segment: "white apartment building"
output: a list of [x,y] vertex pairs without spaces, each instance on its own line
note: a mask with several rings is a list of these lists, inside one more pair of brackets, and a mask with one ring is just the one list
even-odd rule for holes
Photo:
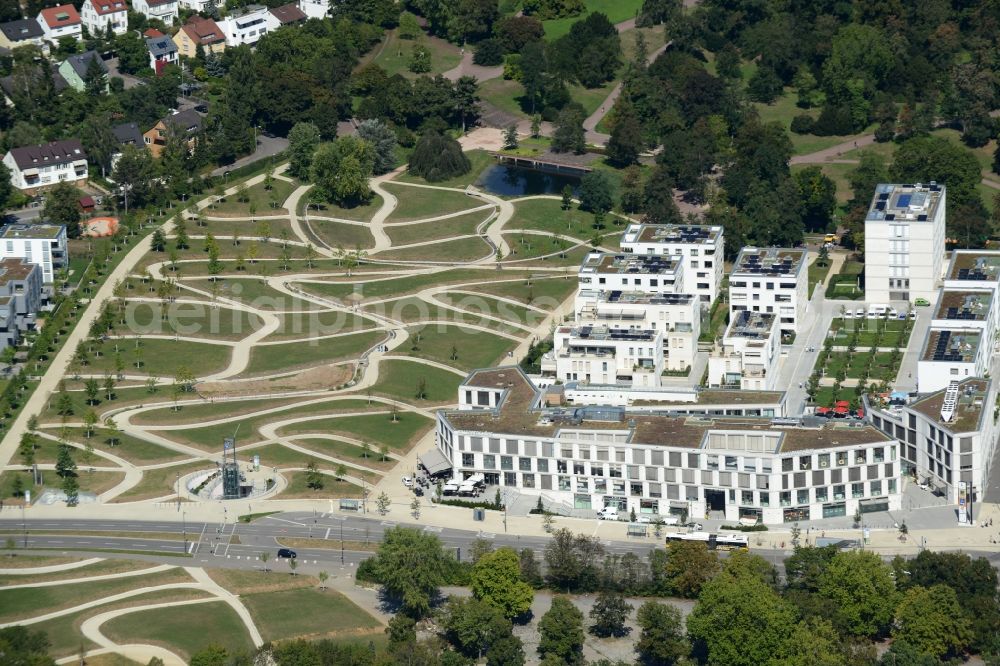
[[179,7],[198,12],[210,13],[211,10],[219,4],[216,0],[179,0]]
[[918,374],[917,391],[923,393],[940,390],[948,386],[952,381],[985,376],[989,373],[991,354],[993,346],[990,342],[984,339],[983,329],[964,321],[951,328],[937,328],[932,326],[928,331],[921,355],[918,360]]
[[249,5],[238,10],[234,10],[224,19],[216,22],[225,35],[227,48],[245,44],[254,44],[267,33],[277,29],[281,25],[267,7],[260,5]]
[[683,371],[693,366],[697,350],[701,322],[699,301],[695,296],[688,294],[651,294],[638,292],[605,291],[586,290],[579,292],[575,300],[575,312],[577,325],[602,325],[631,330],[655,330],[663,335],[664,369],[670,371]]
[[168,26],[172,25],[179,14],[179,9],[178,0],[132,0],[133,10],[144,15],[149,19],[158,19]]
[[63,225],[40,224],[18,224],[7,224],[0,229],[0,260],[19,258],[28,263],[38,264],[42,272],[42,281],[47,284],[55,282],[55,272],[68,264],[67,237],[66,229]]
[[721,343],[715,346],[709,356],[708,375],[708,386],[715,388],[733,388],[756,391],[769,391],[775,389],[780,358],[780,331],[774,315],[741,310],[733,318],[726,330]]
[[748,247],[740,251],[731,273],[729,287],[731,321],[740,311],[747,311],[775,315],[781,334],[797,333],[805,328],[805,316],[809,304],[807,254],[805,250],[790,248],[758,248]]
[[743,520],[777,524],[901,508],[897,443],[869,424],[832,424],[820,419],[776,419],[745,417],[700,417],[654,414],[615,407],[543,408],[543,395],[517,367],[507,367],[473,371],[459,387],[459,410],[437,412],[436,445],[450,464],[456,481],[483,473],[487,484],[516,488],[523,494],[540,496],[548,507],[598,510],[607,505],[646,516],[681,514],[698,521],[707,515],[733,522]]
[[88,177],[88,169],[87,156],[79,140],[71,139],[35,146],[26,146],[13,148],[4,155],[3,162],[10,172],[12,186],[30,195],[60,182],[77,182],[84,185]]
[[59,40],[65,37],[71,37],[79,41],[82,39],[82,23],[79,13],[71,3],[42,9],[36,19],[43,32],[43,39],[53,46],[58,46]]
[[630,224],[623,235],[620,244],[623,252],[643,255],[682,256],[685,265],[686,281],[686,292],[696,295],[702,306],[707,308],[717,297],[723,277],[724,259],[724,235],[722,226],[636,224]]
[[664,369],[663,335],[658,331],[618,328],[602,325],[559,326],[554,332],[553,349],[542,358],[542,372],[554,373],[555,377],[564,382],[570,381],[604,385],[621,385],[627,387],[657,387]]
[[966,483],[967,498],[981,499],[989,478],[997,440],[996,387],[991,380],[979,378],[958,380],[937,391],[924,395],[906,405],[865,406],[874,426],[899,441],[904,473],[927,482],[946,495],[950,504],[960,504],[962,483]]
[[324,19],[329,13],[331,4],[331,0],[299,0],[299,8],[309,18]]
[[663,293],[687,293],[685,289],[685,273],[681,256],[670,257],[592,252],[584,259],[579,271],[579,291],[587,290],[610,291],[626,291],[656,294]]
[[946,225],[946,187],[932,182],[928,185],[916,184],[878,184],[865,221],[865,299],[873,303],[887,303],[891,301],[911,301],[917,298],[931,299],[937,292],[943,267]]
[[85,0],[80,12],[83,25],[87,28],[90,35],[103,34],[110,28],[115,35],[121,35],[127,31],[128,23],[127,17],[128,7],[126,0]]

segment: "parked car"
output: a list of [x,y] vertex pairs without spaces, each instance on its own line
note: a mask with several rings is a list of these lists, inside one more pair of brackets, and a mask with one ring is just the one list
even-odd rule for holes
[[602,510],[598,512],[598,519],[603,520],[611,520],[615,521],[619,520],[619,511],[617,507],[611,506],[605,506]]
[[277,557],[280,559],[296,559],[297,555],[295,551],[287,548],[280,548],[277,552]]
[[413,484],[413,480],[412,478],[408,476],[404,476],[403,478],[402,476],[402,482],[404,486],[408,488],[412,488]]
[[855,317],[860,319],[865,318],[866,312],[864,308],[857,308],[855,312]]
[[918,307],[926,307],[930,305],[929,301],[924,298],[916,298],[914,301],[914,305]]

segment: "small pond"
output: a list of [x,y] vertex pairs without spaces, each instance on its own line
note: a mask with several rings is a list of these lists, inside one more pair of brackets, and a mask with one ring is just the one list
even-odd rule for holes
[[546,194],[560,194],[566,185],[570,185],[573,189],[575,194],[580,182],[580,177],[551,171],[495,164],[486,169],[475,183],[476,187],[495,195],[506,196],[520,196]]

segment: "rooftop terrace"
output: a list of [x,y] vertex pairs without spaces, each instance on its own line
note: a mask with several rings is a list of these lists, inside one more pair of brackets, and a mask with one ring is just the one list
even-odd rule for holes
[[647,224],[631,224],[626,230],[622,238],[623,243],[645,242],[650,243],[701,244],[711,245],[716,243],[723,233],[722,227],[718,226],[697,225]]
[[608,303],[629,304],[666,305],[685,305],[691,303],[696,297],[690,294],[652,293],[632,292],[628,292],[617,290],[603,292],[603,300]]
[[946,388],[930,394],[912,403],[911,408],[933,419],[947,429],[954,433],[968,432],[978,429],[984,409],[989,407],[983,403],[989,391],[989,380],[976,378],[970,378],[959,383],[959,396],[953,419],[947,423],[942,422],[941,413],[945,398]]
[[0,230],[0,234],[3,238],[18,239],[56,239],[59,235],[63,227],[58,225],[42,224],[7,224]]
[[477,387],[501,387],[508,390],[498,410],[444,411],[444,416],[455,429],[474,432],[485,432],[518,436],[555,437],[562,430],[629,431],[629,443],[696,449],[704,447],[709,431],[750,431],[780,436],[778,450],[783,452],[855,446],[892,440],[870,425],[836,423],[807,427],[775,422],[767,418],[739,417],[684,417],[628,411],[620,407],[597,407],[537,409],[539,395],[528,379],[516,368],[475,371],[465,384]]
[[953,329],[931,330],[928,336],[927,343],[921,361],[973,363],[975,360],[981,337],[980,332],[975,330]]
[[658,331],[653,330],[631,329],[614,328],[606,326],[597,326],[586,325],[577,327],[562,327],[559,333],[571,335],[575,339],[588,341],[603,342],[631,341],[646,342],[655,340]]
[[724,337],[736,337],[763,340],[769,338],[775,319],[775,315],[744,310],[737,311],[726,332]]
[[796,275],[803,264],[806,254],[805,250],[790,248],[757,248],[749,247],[742,250],[733,266],[732,274],[771,275]]
[[945,190],[944,186],[932,182],[928,185],[918,184],[878,184],[865,220],[869,222],[890,222],[895,221],[920,222],[933,221]]
[[935,315],[935,319],[984,321],[989,313],[993,293],[986,291],[962,291],[945,289],[941,293],[941,298]]
[[680,257],[647,255],[591,253],[585,259],[581,266],[580,273],[652,274],[663,274],[676,272],[680,265]]

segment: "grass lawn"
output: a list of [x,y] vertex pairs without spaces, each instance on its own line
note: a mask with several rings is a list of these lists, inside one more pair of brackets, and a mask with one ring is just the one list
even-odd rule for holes
[[84,582],[45,587],[34,587],[4,590],[0,588],[0,621],[6,622],[28,618],[54,611],[73,607],[89,601],[143,587],[182,582],[191,582],[191,578],[180,567],[144,576],[125,577],[91,582]]
[[[175,377],[183,367],[200,376],[220,371],[228,365],[230,357],[230,349],[223,346],[184,340],[158,339],[143,339],[141,343],[142,374],[164,378]],[[136,360],[134,340],[111,339],[103,342],[94,342],[90,365],[82,368],[82,372],[99,375],[116,372],[117,358],[121,359],[124,373],[135,372],[132,363]]]
[[[306,433],[339,434],[361,440],[371,442],[375,452],[382,443],[394,450],[405,450],[413,440],[424,433],[433,423],[431,419],[412,412],[398,411],[397,421],[393,422],[390,414],[376,414],[307,421],[288,425],[278,429],[282,436]],[[407,401],[416,404],[422,402],[415,399],[411,390]],[[429,391],[432,384],[432,378],[429,373],[426,378]],[[432,370],[430,366],[421,366]]]
[[[521,252],[509,255],[503,261],[504,267],[524,267],[541,266],[564,267],[568,270],[574,270],[580,265],[591,250],[589,246],[579,246],[573,249],[566,249],[560,258],[558,247],[554,250],[555,254],[549,255],[549,251],[551,247],[550,242],[539,245],[531,244],[530,253],[527,257]],[[505,234],[507,242],[513,247],[519,242],[516,238],[512,238],[510,234]]]
[[457,240],[446,241],[420,246],[382,252],[376,256],[380,259],[392,259],[404,261],[454,262],[464,262],[476,260],[492,255],[492,251],[485,241],[478,235]]
[[578,283],[576,275],[568,276],[534,278],[530,280],[522,279],[510,281],[511,275],[506,271],[502,271],[500,281],[488,286],[479,286],[463,287],[463,289],[501,297],[509,298],[523,303],[552,310],[556,304],[560,304],[575,291]]
[[[116,444],[111,446],[111,432],[104,428],[95,428],[90,438],[86,438],[84,428],[70,428],[68,440],[85,445],[89,442],[93,447],[129,461],[137,465],[151,465],[183,459],[184,455],[153,443],[142,440],[128,434],[119,432],[115,434]],[[112,464],[95,454],[93,465],[103,466]],[[83,451],[74,451],[75,458],[82,467]],[[58,436],[60,429],[50,428],[48,433]],[[57,443],[49,441],[53,449],[53,457],[55,456]],[[35,459],[39,459],[37,451]]]
[[[407,355],[436,361],[461,370],[468,370],[492,366],[506,354],[507,350],[515,347],[517,342],[482,331],[454,326],[427,325],[409,328],[410,338],[398,351]],[[419,343],[415,340],[418,333],[420,337]],[[416,350],[411,348],[417,346]]]
[[[876,335],[876,324],[882,325],[878,320],[870,319],[854,319],[844,320],[838,317],[832,321],[830,334],[836,336],[835,344],[839,346],[846,346],[851,334],[856,327],[860,329],[857,343],[859,348],[869,347],[875,343]],[[879,343],[879,347],[894,347],[898,343],[900,347],[906,346],[913,327],[905,328],[906,322],[894,319],[887,321]]]
[[481,83],[479,87],[479,93],[482,100],[489,103],[507,113],[522,117],[527,117],[527,112],[522,108],[521,103],[524,93],[524,88],[519,82],[512,80],[505,80],[499,77]]
[[329,590],[324,591],[314,588],[297,589],[245,595],[240,598],[247,606],[265,641],[274,641],[303,636],[311,639],[349,631],[372,630],[381,629],[382,625],[374,618],[339,593]]
[[485,295],[472,294],[464,293],[443,293],[437,295],[437,299],[474,313],[479,313],[526,325],[533,326],[541,322],[545,317],[547,313],[529,309],[523,306],[492,298]]
[[[817,136],[809,134],[798,134],[791,132],[790,125],[793,118],[798,115],[805,114],[815,118],[819,116],[819,109],[802,109],[796,105],[797,96],[794,90],[790,88],[786,88],[783,95],[771,104],[753,103],[763,122],[779,122],[786,130],[792,142],[794,155],[802,155],[811,153],[846,142],[875,130],[874,124],[858,134],[838,136]],[[743,81],[748,82],[751,76],[744,76]]]
[[397,30],[386,31],[385,44],[372,49],[379,54],[371,61],[385,70],[390,77],[396,74],[412,79],[425,74],[415,74],[409,71],[409,65],[414,45],[421,44],[427,47],[431,54],[431,71],[425,75],[432,77],[451,69],[458,65],[461,60],[460,48],[442,39],[422,35],[418,40],[409,40],[400,38]]
[[[187,337],[199,337],[232,340],[243,338],[262,327],[264,323],[259,316],[245,311],[216,307],[208,303],[171,303],[164,309],[160,303],[140,302],[132,302],[127,304],[128,331],[120,331],[125,335],[177,335]],[[137,359],[134,343],[131,344],[129,363],[133,365]]]
[[286,475],[289,483],[279,496],[282,499],[320,499],[327,500],[332,497],[343,498],[361,498],[363,494],[363,488],[348,482],[336,480],[333,476],[322,475],[323,486],[319,489],[309,488],[308,483],[308,474],[304,472],[294,472]]
[[[257,309],[268,311],[307,310],[315,310],[322,307],[310,302],[302,300],[271,288],[261,279],[252,277],[242,278],[236,278],[231,277],[217,280],[219,297],[227,298],[247,304]],[[211,281],[198,279],[184,282],[195,288],[211,292]]]
[[[130,502],[151,499],[173,495],[178,473],[181,476],[200,470],[206,470],[215,468],[215,463],[209,460],[204,460],[173,466],[144,470],[142,480],[134,486],[115,498],[112,502]],[[222,438],[215,442],[217,450],[221,446]],[[232,429],[226,434],[231,437]]]
[[414,224],[390,225],[385,228],[394,246],[404,245],[457,236],[464,236],[475,234],[478,226],[492,215],[492,209],[488,209],[438,221]]
[[820,266],[819,257],[808,266],[808,292],[811,298],[815,285],[824,281],[830,269],[830,263],[829,259]]
[[[112,400],[108,402],[106,393],[100,392],[97,397],[97,404],[92,406],[86,404],[87,399],[86,394],[81,390],[85,384],[82,379],[78,381],[66,379],[67,391],[73,406],[72,412],[69,416],[70,420],[80,420],[89,408],[94,408],[100,417],[106,410],[117,409],[136,404],[153,404],[159,401],[169,400],[169,390],[163,387],[153,394],[148,393],[144,386],[135,386],[127,388],[116,387],[112,395]],[[52,424],[61,423],[62,416],[56,412],[56,399],[47,401],[46,406],[39,415],[40,424]],[[81,366],[81,373],[87,370],[87,366]],[[126,361],[130,360],[125,356]]]
[[162,645],[178,653],[182,658],[186,658],[211,645],[217,645],[226,649],[230,654],[254,649],[246,628],[236,613],[226,603],[219,601],[171,608],[141,611],[114,618],[103,625],[102,631],[110,639],[120,643],[149,643]]
[[430,183],[423,178],[405,171],[398,175],[392,180],[403,182],[409,182],[421,184],[427,184],[440,187],[456,187],[460,188],[476,182],[480,175],[485,169],[494,164],[494,159],[486,150],[476,149],[464,152],[471,165],[470,171],[465,174],[441,181]]
[[[264,183],[259,183],[247,188],[245,194],[248,201],[239,201],[239,193],[230,195],[214,209],[210,206],[205,209],[205,215],[209,217],[220,216],[251,217],[251,206],[255,206],[254,215],[284,215],[288,212],[282,207],[286,199],[290,196],[296,185],[287,181],[279,179],[273,179],[271,190],[265,190]],[[272,207],[272,202],[277,202],[277,207]],[[194,233],[189,226],[188,233]]]
[[414,397],[418,382],[421,378],[426,380],[427,388],[427,399],[420,402],[453,404],[457,401],[457,389],[463,378],[456,374],[438,368],[403,360],[391,360],[381,362],[379,380],[372,388],[373,393],[415,404],[419,404]]
[[254,399],[234,401],[225,401],[217,403],[207,401],[200,404],[184,405],[176,411],[170,406],[135,414],[130,421],[135,425],[195,425],[206,420],[216,419],[223,415],[227,417],[253,413],[260,410],[295,404],[303,400],[303,398],[289,398],[285,399]]
[[[372,199],[368,202],[345,208],[333,203],[321,204],[318,210],[315,205],[311,206],[308,212],[309,216],[329,217],[357,221],[369,221],[383,204],[383,198],[374,192]],[[307,197],[303,197],[299,204],[298,216],[306,216],[306,207]]]
[[[406,295],[432,286],[468,283],[491,283],[495,281],[497,273],[491,266],[483,269],[462,268],[458,269],[449,269],[403,277],[392,277],[374,276],[370,279],[360,277],[358,281],[332,282],[325,283],[313,282],[296,284],[302,289],[320,296],[342,299],[352,294],[362,294],[361,301]],[[501,274],[509,279],[512,275],[505,272]],[[519,277],[526,274],[515,274]]]
[[382,331],[364,331],[357,333],[338,337],[314,339],[278,345],[255,346],[251,352],[249,364],[241,375],[273,374],[301,367],[313,367],[344,359],[355,358],[385,336]]
[[511,327],[506,324],[488,321],[474,315],[443,308],[415,297],[405,297],[400,299],[395,299],[367,306],[366,310],[381,314],[394,320],[409,323],[446,322],[453,324],[475,324],[515,334],[525,335],[524,331]]
[[[521,229],[542,231],[579,238],[583,240],[591,239],[595,232],[592,214],[581,210],[574,205],[567,210],[562,210],[560,199],[531,199],[522,201],[514,201],[515,214],[504,227],[504,233],[512,232]],[[607,225],[603,232],[624,230],[624,226],[618,227],[610,223],[611,217],[606,217]]]
[[[211,233],[219,240],[220,254],[229,251],[232,255],[233,239],[221,237],[234,236],[239,239],[244,250],[248,244],[248,239],[259,235],[258,223],[252,222],[248,219],[231,219],[229,220],[208,220],[205,227],[200,227],[194,222],[189,223],[187,231],[190,236],[201,236]],[[284,230],[291,238],[291,225],[289,220],[281,219],[270,219],[268,223],[272,232],[277,238]],[[205,214],[212,216],[209,208]],[[196,240],[195,242],[201,245],[201,240]]]
[[855,397],[852,388],[841,388],[839,392],[835,392],[832,386],[824,386],[818,388],[816,394],[815,403],[819,406],[833,407],[836,401],[843,399],[846,400],[851,400]]
[[584,18],[590,13],[601,12],[607,15],[611,23],[615,24],[635,17],[642,5],[642,0],[585,0],[586,11],[579,16],[553,20],[543,21],[546,40],[551,41],[568,33],[573,23]]
[[372,320],[339,310],[333,311],[290,313],[279,315],[280,322],[279,327],[275,332],[265,338],[266,341],[312,337],[355,331],[359,332],[374,328],[376,324]]
[[[365,453],[362,447],[346,442],[326,439],[302,437],[295,440],[296,444],[316,453],[339,459],[353,462],[371,468],[387,471],[394,467],[396,462],[390,459],[382,462],[379,458],[377,447],[372,447],[365,458]],[[352,470],[352,475],[357,475],[359,470]],[[325,462],[326,467],[330,468],[330,463]]]
[[[57,581],[87,576],[92,576],[112,574],[141,570],[155,565],[151,563],[127,560],[104,560],[79,568],[40,574],[24,575],[6,575],[0,576],[0,585],[15,585]],[[0,560],[4,568],[8,568],[10,558],[4,557]]]
[[[83,451],[76,451],[73,457],[79,466],[77,479],[80,492],[90,492],[99,494],[112,488],[123,480],[125,472],[89,472],[86,468],[92,465],[84,465],[79,458]],[[62,481],[54,470],[41,470],[43,483],[41,487],[32,487],[30,474],[20,471],[8,470],[0,473],[0,498],[13,497],[13,481],[16,475],[21,475],[22,484],[24,488],[32,490],[32,494],[36,497],[47,488],[57,490],[61,488]],[[93,466],[107,464],[95,455],[92,462]],[[0,616],[4,608],[3,597],[0,595]]]
[[397,185],[387,182],[384,187],[398,199],[398,204],[387,220],[388,224],[415,220],[458,212],[484,205],[483,200],[458,192]]
[[504,233],[503,235],[510,249],[510,253],[503,259],[508,262],[514,262],[529,259],[538,259],[554,265],[570,264],[575,267],[579,265],[584,255],[590,251],[589,246],[575,248],[573,242],[552,236],[518,233]]
[[569,85],[568,87],[572,101],[579,103],[583,108],[588,117],[597,110],[606,99],[618,82],[617,78],[609,81],[600,86],[593,88],[589,88],[579,85]]
[[324,220],[311,219],[308,224],[317,237],[333,248],[348,250],[360,249],[365,250],[373,248],[375,244],[374,238],[368,227]]

